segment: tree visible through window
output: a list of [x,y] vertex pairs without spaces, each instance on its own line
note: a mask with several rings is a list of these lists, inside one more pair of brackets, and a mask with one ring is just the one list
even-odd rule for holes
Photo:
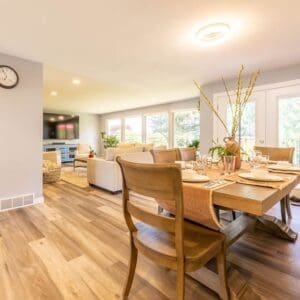
[[196,110],[191,110],[189,111],[183,111],[175,112],[174,115],[174,145],[178,147],[185,147],[189,145],[193,140],[199,140],[200,136],[200,113]]
[[141,142],[142,142],[142,121],[141,117],[129,117],[125,119],[125,141],[130,143]]
[[107,135],[111,136],[112,135],[117,137],[120,142],[121,140],[121,119],[109,119],[111,120],[107,120]]
[[300,97],[290,97],[288,98],[283,98],[279,99],[278,103],[279,123],[279,146],[284,147],[295,147],[294,162],[300,164]]
[[146,142],[149,143],[153,143],[157,146],[162,145],[168,145],[168,114],[166,113],[158,113],[160,114],[147,115],[146,118]]

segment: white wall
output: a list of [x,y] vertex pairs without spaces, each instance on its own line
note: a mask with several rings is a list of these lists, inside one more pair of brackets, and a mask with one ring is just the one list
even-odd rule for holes
[[14,89],[5,89],[0,87],[0,192],[0,198],[15,196],[25,194],[34,193],[37,198],[42,196],[42,107],[43,70],[41,64],[6,55],[0,53],[0,65],[8,65],[13,67],[19,74],[19,83]]

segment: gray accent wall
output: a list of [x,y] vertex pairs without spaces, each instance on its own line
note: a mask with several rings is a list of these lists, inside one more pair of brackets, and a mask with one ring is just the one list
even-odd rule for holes
[[43,78],[43,69],[42,64],[6,55],[0,53],[0,65],[8,65],[13,67],[19,74],[19,83],[14,89],[5,89],[0,87],[0,192],[0,199],[25,194],[29,194],[34,193],[36,198],[42,197],[42,100]]

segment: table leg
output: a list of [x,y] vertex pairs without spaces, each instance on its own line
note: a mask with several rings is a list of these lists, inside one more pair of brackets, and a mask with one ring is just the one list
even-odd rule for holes
[[291,200],[290,199],[290,195],[287,195],[286,198],[286,208],[287,214],[289,218],[292,218],[291,206],[290,205]]
[[[258,300],[262,298],[248,285],[248,279],[231,265],[227,262],[227,271],[228,285],[230,292],[230,299],[234,300],[241,299],[239,300],[246,299]],[[193,278],[204,285],[213,290],[221,296],[222,295],[216,259],[212,259],[211,261],[207,263],[204,267],[194,272],[188,272],[187,275]],[[245,214],[242,214],[241,216],[227,226],[225,228],[222,232],[226,235],[226,240],[225,244],[226,248],[236,241],[247,231],[253,228],[256,222],[256,218]]]
[[270,233],[284,239],[294,242],[297,240],[298,234],[292,230],[289,226],[281,221],[275,217],[273,216],[265,215],[257,218],[258,221],[256,225],[256,228]]
[[[256,300],[260,300],[261,298],[251,287],[248,283],[248,279],[241,273],[229,264],[228,263],[227,272],[228,284],[230,296],[230,300],[243,300],[247,299]],[[220,283],[218,274],[214,271],[206,267],[203,267],[197,271],[188,273],[193,279],[200,282],[220,295],[221,291]]]
[[287,223],[286,220],[286,198],[284,198],[280,201],[281,213],[281,218],[283,223],[285,224]]

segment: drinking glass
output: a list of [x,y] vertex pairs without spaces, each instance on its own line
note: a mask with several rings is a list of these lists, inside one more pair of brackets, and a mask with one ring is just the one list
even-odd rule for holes
[[207,160],[205,155],[199,155],[197,158],[196,162],[196,166],[195,169],[198,174],[205,175],[205,171],[207,164]]
[[235,171],[235,156],[225,156],[223,157],[224,169],[224,173],[225,175],[229,175]]
[[269,161],[269,155],[261,155],[261,159],[260,163],[263,165],[267,165]]

